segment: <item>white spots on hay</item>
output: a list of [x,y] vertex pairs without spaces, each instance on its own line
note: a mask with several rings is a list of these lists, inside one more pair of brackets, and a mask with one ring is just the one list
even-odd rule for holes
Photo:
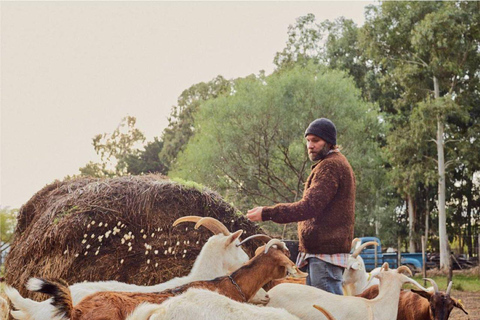
[[123,237],[121,240],[121,244],[124,244],[125,243],[125,239]]
[[167,241],[164,241],[164,247],[167,243]]
[[117,224],[117,226],[121,226],[121,223],[120,220]]
[[63,253],[65,256],[68,252],[68,249],[66,249]]
[[150,264],[150,259],[148,259],[147,262],[147,264]]
[[82,244],[85,244],[87,240],[83,239],[85,240],[82,240]]
[[99,242],[102,242],[104,236],[102,235],[97,238]]
[[98,226],[101,227],[103,224],[101,221]]
[[85,251],[84,255],[86,256],[88,253],[88,251]]
[[129,242],[126,244],[130,247],[133,245],[131,244],[133,243]]
[[84,236],[82,237],[87,238],[88,236],[88,234],[84,234]]
[[183,253],[187,253],[187,250],[184,250]]
[[183,253],[182,258],[185,258],[187,256],[184,254]]
[[188,231],[188,227],[187,228],[186,226],[185,231]]
[[177,241],[176,246],[179,246],[180,245],[180,241]]
[[145,233],[143,236],[143,239],[146,239],[147,237],[147,235]]
[[157,263],[156,262],[155,267],[158,267],[159,264]]
[[155,235],[155,233],[152,233],[151,235],[152,239]]
[[76,258],[80,255],[77,253],[74,255],[75,257]]
[[128,251],[131,251],[132,249],[132,247],[130,247],[129,246]]
[[147,250],[151,250],[152,248],[152,246],[146,243],[144,245]]
[[124,263],[124,259],[121,259],[120,262],[120,264],[123,264]]
[[168,251],[169,250],[165,250],[164,253],[164,255],[167,255]]
[[168,253],[171,253],[172,251],[172,247],[169,247],[168,249]]
[[91,247],[89,243],[86,247],[86,249],[89,249]]
[[145,250],[145,255],[148,255],[149,253],[148,249],[146,252]]
[[154,251],[155,255],[158,255],[158,252],[160,251],[156,250]]
[[140,233],[144,233],[144,229],[142,229],[141,228]]
[[95,225],[96,222],[93,220],[91,221],[91,225]]
[[104,227],[107,227],[108,225],[108,223],[106,223],[105,222]]
[[92,240],[95,236],[95,234],[92,234],[91,236]]

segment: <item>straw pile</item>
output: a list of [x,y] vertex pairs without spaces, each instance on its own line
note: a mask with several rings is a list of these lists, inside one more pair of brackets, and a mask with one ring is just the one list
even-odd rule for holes
[[[6,282],[18,289],[22,295],[38,299],[46,298],[25,290],[24,285],[30,277],[62,278],[71,284],[82,281],[113,280],[144,285],[153,285],[188,273],[203,245],[212,233],[204,227],[194,231],[194,224],[187,222],[173,228],[172,224],[177,218],[188,215],[209,216],[222,221],[231,232],[242,228],[245,232],[242,238],[262,231],[243,216],[236,214],[236,209],[221,199],[219,195],[209,190],[200,190],[183,186],[158,175],[130,176],[108,179],[78,178],[50,184],[38,192],[21,208],[14,240],[6,260]],[[245,248],[250,257],[257,246],[263,243],[253,241]]]

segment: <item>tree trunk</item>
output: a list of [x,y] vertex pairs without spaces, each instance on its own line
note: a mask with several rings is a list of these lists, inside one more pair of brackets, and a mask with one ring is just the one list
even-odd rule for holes
[[[446,230],[446,205],[445,192],[446,188],[445,175],[444,143],[444,124],[440,115],[438,115],[437,122],[437,138],[436,142],[437,146],[438,166],[438,200],[439,222],[440,259],[440,269],[449,270],[450,264],[450,254],[447,231]],[[438,80],[435,76],[433,77],[434,85],[435,99],[439,99],[439,87]]]
[[412,196],[408,195],[407,194],[407,198],[408,204],[407,203],[409,222],[409,253],[415,253],[416,251],[414,238],[415,232],[415,213],[414,209]]
[[425,223],[425,248],[429,247],[428,246],[428,242],[429,226],[429,214],[430,216],[429,202],[428,195],[429,193],[427,188],[426,206]]

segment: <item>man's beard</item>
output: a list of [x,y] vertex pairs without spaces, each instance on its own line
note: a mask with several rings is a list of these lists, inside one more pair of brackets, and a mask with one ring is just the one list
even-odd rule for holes
[[309,157],[311,161],[318,161],[324,159],[328,154],[330,150],[330,146],[329,144],[325,144],[325,146],[317,153],[309,153]]

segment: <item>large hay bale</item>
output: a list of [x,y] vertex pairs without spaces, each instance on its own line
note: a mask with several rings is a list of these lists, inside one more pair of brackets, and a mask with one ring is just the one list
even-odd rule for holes
[[[24,285],[30,277],[62,278],[71,283],[84,281],[113,280],[144,285],[151,285],[163,282],[174,277],[187,275],[201,248],[212,233],[204,228],[194,230],[194,223],[183,223],[173,229],[172,224],[177,218],[188,215],[209,216],[222,221],[232,232],[242,228],[245,232],[243,237],[262,232],[259,228],[237,213],[235,208],[224,201],[218,194],[206,189],[201,191],[172,182],[164,177],[156,175],[130,176],[108,179],[79,178],[49,184],[33,196],[20,210],[14,240],[6,260],[6,282],[18,289],[22,295],[34,298],[44,298],[25,290]],[[250,255],[260,243],[254,241],[245,248]]]

